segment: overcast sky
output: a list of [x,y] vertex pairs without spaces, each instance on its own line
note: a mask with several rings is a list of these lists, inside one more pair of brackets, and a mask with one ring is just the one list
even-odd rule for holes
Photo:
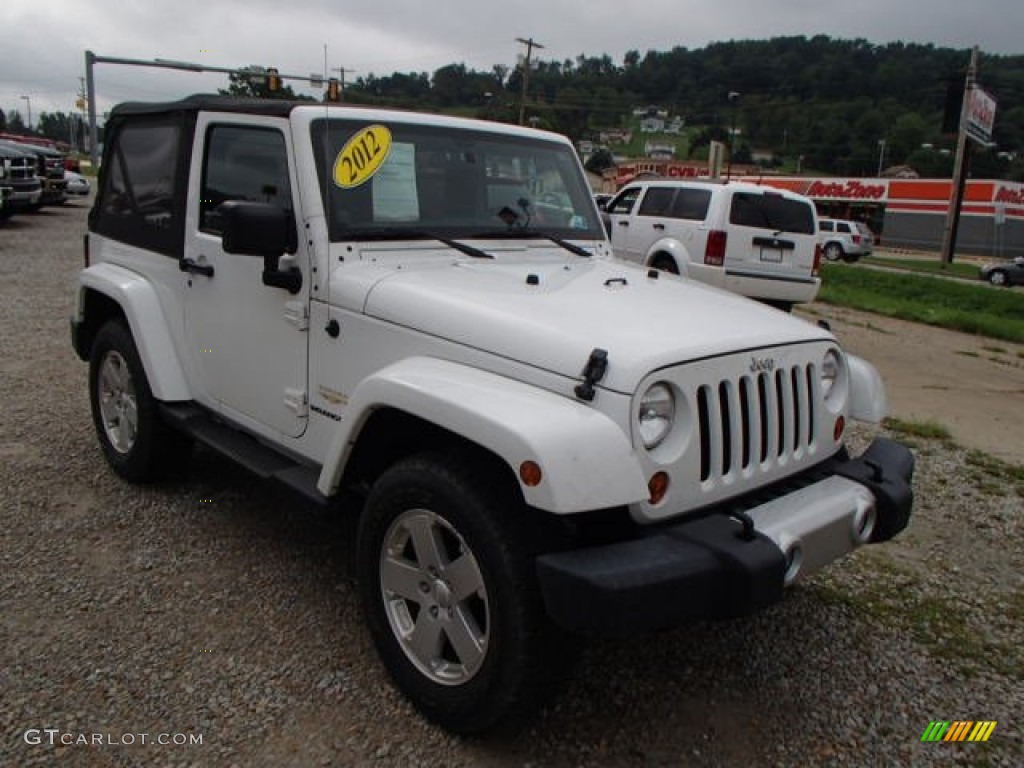
[[[863,38],[876,43],[907,41],[959,48],[979,45],[983,53],[1024,54],[1024,0],[655,0],[511,0],[501,3],[484,0],[364,0],[360,2],[317,0],[0,0],[0,108],[26,115],[29,104],[34,118],[42,111],[73,111],[87,49],[104,56],[145,59],[164,58],[230,68],[260,63],[290,74],[322,73],[326,65],[354,70],[346,79],[397,72],[431,72],[446,64],[459,62],[486,72],[495,64],[514,65],[523,48],[514,39],[531,37],[546,47],[533,55],[552,61],[607,54],[620,64],[625,51],[666,51],[678,45],[693,49],[718,41],[821,34],[836,38]],[[101,112],[122,100],[166,99],[226,87],[226,76],[107,65],[96,66],[97,102]],[[292,84],[299,92],[314,92]]]

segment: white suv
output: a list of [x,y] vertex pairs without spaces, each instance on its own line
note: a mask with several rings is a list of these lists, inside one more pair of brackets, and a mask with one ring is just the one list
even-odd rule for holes
[[790,192],[752,184],[687,181],[645,181],[628,184],[607,206],[609,231],[616,256],[697,280],[789,310],[794,303],[813,301],[819,289],[820,250],[817,239],[817,218],[813,203],[807,198]]
[[863,256],[870,256],[873,251],[874,235],[867,225],[861,222],[854,221],[822,218],[819,222],[820,243],[823,255],[828,261],[837,261],[841,259],[847,262],[854,262]]

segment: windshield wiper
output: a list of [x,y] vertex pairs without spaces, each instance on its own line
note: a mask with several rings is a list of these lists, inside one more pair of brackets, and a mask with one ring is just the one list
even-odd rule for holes
[[444,237],[436,233],[425,230],[398,228],[381,227],[379,228],[367,228],[357,229],[345,234],[353,239],[380,240],[423,239],[435,240],[451,248],[474,258],[493,259],[494,255],[459,241]]
[[498,230],[476,233],[472,237],[493,238],[524,239],[545,239],[574,254],[588,259],[593,255],[585,249],[548,232],[542,230],[518,228],[510,228],[506,230]]

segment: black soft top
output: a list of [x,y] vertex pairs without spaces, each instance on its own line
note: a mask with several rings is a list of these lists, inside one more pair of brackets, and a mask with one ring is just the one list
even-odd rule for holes
[[287,117],[295,107],[303,105],[317,105],[319,102],[249,98],[211,94],[194,94],[178,101],[164,102],[126,102],[116,105],[111,112],[111,118],[138,115],[148,115],[180,112],[193,113],[203,110],[261,115],[277,117]]

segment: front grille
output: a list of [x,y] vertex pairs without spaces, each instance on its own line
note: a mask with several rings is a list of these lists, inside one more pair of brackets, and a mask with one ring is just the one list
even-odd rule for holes
[[802,459],[814,443],[816,426],[817,375],[813,364],[801,364],[751,374],[700,386],[697,390],[697,425],[700,450],[700,467],[699,478],[702,483],[715,483],[736,473],[747,475]]

